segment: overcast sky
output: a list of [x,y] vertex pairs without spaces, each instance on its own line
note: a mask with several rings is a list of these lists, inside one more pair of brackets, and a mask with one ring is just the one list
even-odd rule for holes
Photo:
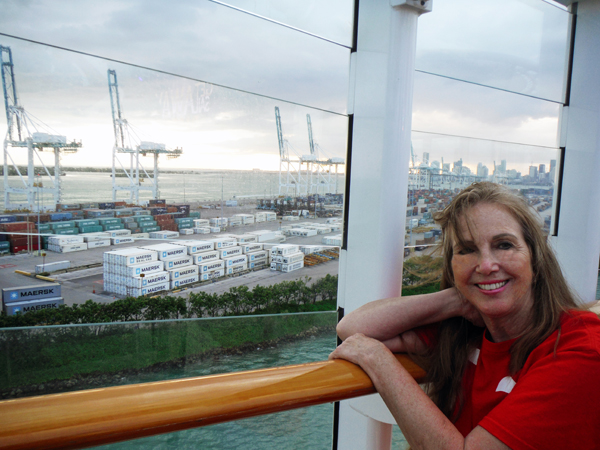
[[[117,71],[123,116],[133,125],[141,139],[183,148],[184,156],[173,161],[161,161],[161,167],[261,169],[278,170],[279,157],[274,108],[280,107],[284,134],[298,154],[309,154],[306,114],[310,114],[315,138],[328,157],[345,157],[346,146],[348,70],[352,25],[353,2],[345,0],[229,0],[230,4],[336,41],[338,45],[261,20],[207,0],[180,0],[173,2],[154,0],[2,0],[0,32],[97,56],[90,56],[1,36],[0,44],[12,48],[19,99],[24,108],[59,134],[83,141],[83,148],[77,155],[64,155],[64,166],[110,166],[114,139],[106,70]],[[540,0],[488,0],[474,3],[463,0],[437,0],[431,13],[420,17],[413,122],[413,130],[552,147],[557,143],[558,102],[562,99],[563,67],[566,55],[567,12]],[[476,144],[449,148],[423,147],[425,139],[415,139],[415,151],[430,150],[432,159],[455,160],[462,156],[471,165],[481,161],[491,167],[493,158],[506,159],[518,169],[554,159],[554,150],[540,149],[514,152],[514,146],[499,147],[492,156],[483,144],[479,155]],[[429,75],[425,71],[551,100],[545,101]],[[201,82],[205,81],[238,89],[234,90]],[[254,94],[286,100],[279,101]]]

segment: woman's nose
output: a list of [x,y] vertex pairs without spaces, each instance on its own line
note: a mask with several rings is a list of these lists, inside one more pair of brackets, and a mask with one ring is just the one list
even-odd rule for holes
[[485,250],[480,252],[478,261],[477,272],[486,275],[498,270],[498,263],[492,251]]

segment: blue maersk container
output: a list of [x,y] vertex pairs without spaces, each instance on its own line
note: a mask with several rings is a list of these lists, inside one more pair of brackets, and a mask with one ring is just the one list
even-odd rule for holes
[[16,222],[16,216],[14,215],[1,215],[0,218],[0,224],[3,223],[11,223]]

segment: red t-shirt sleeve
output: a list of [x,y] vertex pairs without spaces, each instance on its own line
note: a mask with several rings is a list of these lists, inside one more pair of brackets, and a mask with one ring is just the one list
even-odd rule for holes
[[435,323],[426,325],[412,329],[417,335],[425,344],[430,349],[434,347],[438,340],[439,323]]
[[548,346],[534,350],[528,359],[515,386],[509,395],[478,424],[514,450],[525,449],[600,449],[600,357],[596,347],[585,344],[590,342],[590,337],[585,328],[569,338],[567,342],[559,342],[559,350],[555,356],[552,348]]

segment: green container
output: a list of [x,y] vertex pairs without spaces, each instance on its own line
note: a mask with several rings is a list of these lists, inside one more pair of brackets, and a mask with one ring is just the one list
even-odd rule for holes
[[62,229],[71,228],[75,227],[75,222],[73,221],[66,221],[62,222],[51,222],[50,225],[52,230],[57,230]]
[[120,218],[99,218],[98,220],[100,225],[105,225],[120,224],[122,223]]
[[141,227],[141,232],[146,233],[152,232],[155,231],[160,231],[160,226],[158,226],[154,225],[154,226]]
[[85,219],[83,220],[75,220],[75,223],[79,228],[93,226],[98,226],[99,224],[99,220],[95,219]]
[[81,234],[82,233],[91,233],[100,232],[104,231],[102,226],[98,225],[94,225],[90,226],[84,226],[79,228]]
[[76,228],[67,228],[55,230],[54,229],[53,234],[58,235],[75,235],[79,234],[79,229],[75,227]]
[[47,231],[51,229],[51,227],[49,223],[43,223],[45,224],[41,224],[37,225],[38,232],[39,231]]
[[199,218],[201,217],[200,212],[201,211],[194,211],[189,213],[189,217],[194,218]]
[[125,228],[123,224],[122,223],[119,223],[115,224],[110,224],[102,225],[102,231],[109,231],[113,230],[124,229]]
[[10,247],[10,243],[7,241],[3,241],[1,242],[0,243],[0,250],[9,249]]
[[144,222],[150,221],[154,221],[154,220],[153,216],[149,215],[144,215],[146,216],[136,216],[134,217],[137,222],[138,223],[140,224]]

